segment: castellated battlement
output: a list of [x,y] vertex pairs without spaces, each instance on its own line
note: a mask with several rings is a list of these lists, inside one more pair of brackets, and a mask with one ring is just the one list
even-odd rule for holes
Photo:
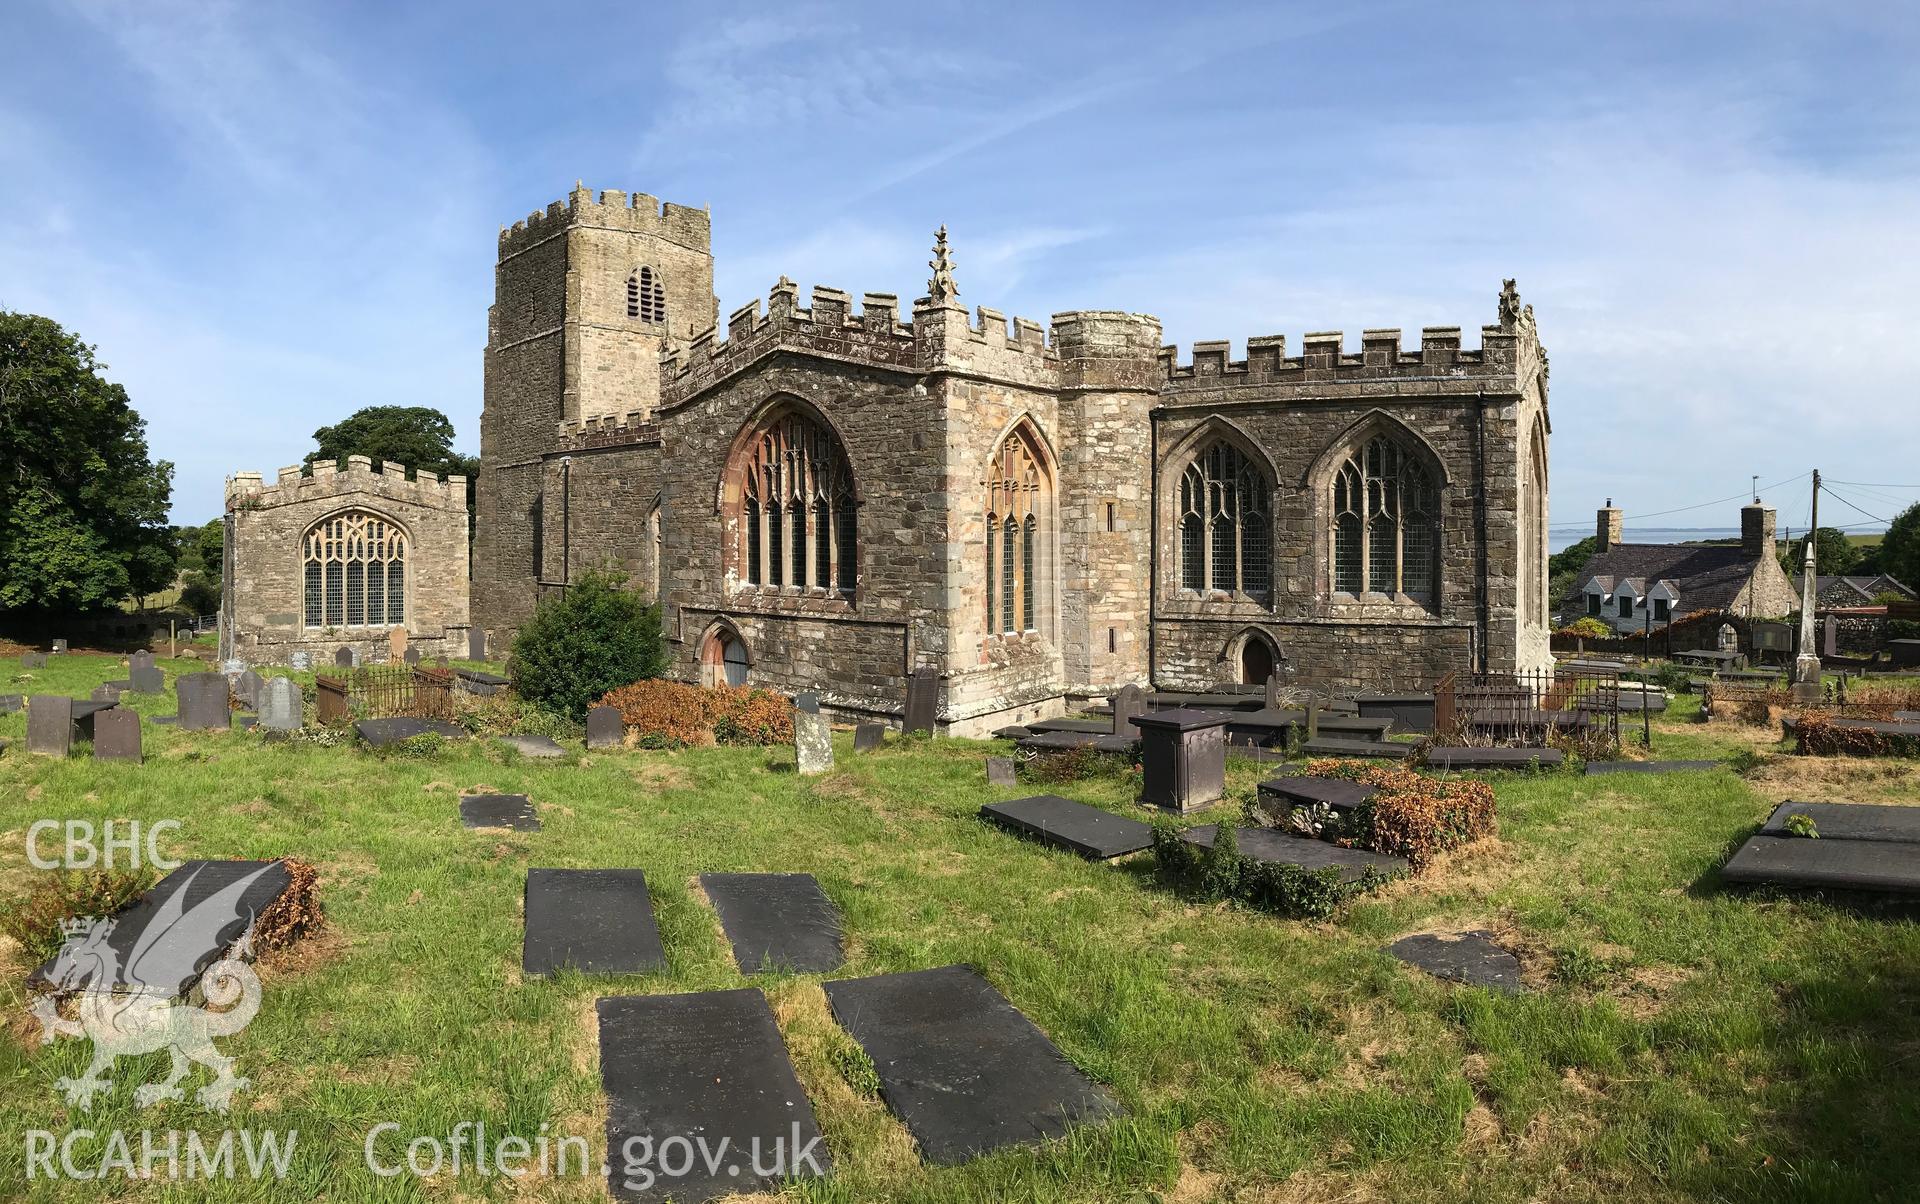
[[593,448],[659,442],[662,428],[643,411],[632,411],[621,417],[611,415],[587,418],[579,421],[563,421],[558,428],[559,442],[555,450],[562,452],[586,450]]
[[334,460],[316,460],[309,471],[298,465],[281,468],[270,483],[260,472],[243,471],[233,474],[226,481],[226,510],[255,510],[360,494],[439,509],[467,510],[467,477],[453,474],[442,479],[438,474],[422,470],[410,479],[405,466],[388,462],[374,463],[368,456],[350,455],[344,469]]
[[1328,381],[1353,382],[1442,377],[1510,376],[1514,371],[1520,334],[1497,325],[1484,327],[1479,349],[1462,348],[1460,327],[1425,327],[1418,348],[1403,347],[1400,329],[1368,329],[1362,333],[1358,352],[1348,351],[1342,331],[1322,331],[1303,335],[1300,355],[1289,356],[1284,335],[1248,337],[1245,359],[1230,359],[1230,343],[1224,340],[1195,342],[1190,362],[1179,364],[1177,346],[1162,347],[1158,353],[1163,379],[1176,389],[1185,384],[1296,383]]
[[705,252],[711,243],[711,215],[704,209],[663,202],[651,195],[610,189],[597,192],[577,186],[564,201],[555,201],[509,227],[502,227],[499,236],[499,254],[503,258],[546,240],[572,226],[590,226],[652,235]]

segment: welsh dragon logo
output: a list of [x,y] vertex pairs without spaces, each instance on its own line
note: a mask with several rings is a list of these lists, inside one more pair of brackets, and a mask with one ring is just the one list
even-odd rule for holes
[[[171,1072],[165,1081],[137,1086],[133,1099],[141,1107],[184,1098],[180,1084],[196,1062],[212,1070],[215,1078],[196,1092],[198,1103],[214,1112],[227,1112],[233,1095],[251,1084],[233,1073],[234,1059],[221,1054],[213,1040],[241,1032],[259,1012],[260,980],[245,959],[250,955],[255,916],[245,915],[245,929],[197,979],[205,1005],[186,1004],[180,996],[193,979],[181,969],[221,941],[221,934],[242,917],[242,897],[257,878],[275,868],[272,863],[214,892],[189,909],[184,902],[200,868],[166,898],[128,942],[113,918],[84,918],[64,922],[65,943],[40,976],[48,988],[32,1005],[44,1045],[60,1036],[85,1037],[93,1043],[93,1058],[78,1078],[61,1077],[55,1082],[69,1104],[89,1110],[96,1095],[112,1090],[112,1081],[103,1077],[118,1058],[165,1050],[171,1054]],[[77,993],[77,1021],[59,1015],[58,997]]]

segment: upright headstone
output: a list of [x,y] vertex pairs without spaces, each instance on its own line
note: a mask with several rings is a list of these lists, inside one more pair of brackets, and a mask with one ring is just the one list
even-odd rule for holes
[[1138,735],[1133,720],[1148,710],[1145,690],[1134,684],[1127,684],[1111,696],[1112,716],[1112,734],[1131,739]]
[[1739,638],[1737,630],[1730,624],[1723,623],[1717,634],[1717,642],[1718,650],[1725,652],[1737,652],[1739,648]]
[[816,711],[796,710],[794,715],[795,747],[799,773],[806,775],[823,773],[832,769],[833,759],[830,724],[827,718]]
[[356,654],[350,647],[342,646],[335,651],[333,660],[335,667],[351,667],[356,664]]
[[923,667],[913,671],[908,680],[905,710],[905,731],[909,734],[922,733],[934,734],[937,716],[939,685],[938,671],[932,667]]
[[251,709],[258,709],[260,692],[264,685],[264,679],[252,669],[248,669],[235,679],[232,689],[234,694],[246,706]]
[[885,724],[876,722],[858,724],[855,728],[853,746],[855,752],[866,752],[878,749],[883,746],[887,729]]
[[129,669],[150,668],[155,667],[155,656],[150,650],[140,650],[132,654],[129,659]]
[[1836,658],[1839,654],[1839,646],[1838,641],[1839,627],[1837,616],[1829,615],[1825,617],[1823,632],[1823,645],[1822,656],[1826,658]]
[[246,671],[248,667],[244,659],[235,657],[223,659],[220,670],[231,678],[236,677]]
[[67,653],[69,646],[67,639],[53,639],[51,649],[52,653],[56,654]]
[[258,706],[259,726],[266,729],[286,731],[299,729],[303,723],[303,696],[299,685],[288,677],[278,676],[267,680],[262,689]]
[[795,696],[794,704],[799,711],[812,714],[818,714],[820,709],[820,700],[818,694],[813,691],[805,691]]
[[1264,707],[1269,710],[1280,709],[1282,705],[1282,692],[1281,679],[1278,671],[1269,674],[1264,684]]
[[91,692],[90,699],[94,701],[101,701],[118,704],[120,692],[113,684],[104,684],[97,687]]
[[137,656],[130,672],[130,683],[132,692],[143,694],[157,694],[165,691],[165,681],[163,671],[153,663],[149,655],[143,664]]
[[29,699],[27,747],[29,752],[65,758],[70,752],[73,733],[73,699],[63,695],[34,695]]
[[183,730],[225,730],[231,727],[230,691],[226,677],[219,673],[203,672],[181,676],[176,682],[178,701],[178,726]]
[[622,714],[616,707],[602,705],[591,708],[587,715],[586,747],[590,749],[608,749],[621,747],[624,740],[624,726]]
[[422,661],[422,653],[418,647],[408,647],[403,654],[402,658],[405,664],[412,666],[416,666]]
[[487,630],[476,626],[468,629],[468,659],[476,661],[486,661]]
[[296,671],[305,671],[311,668],[312,661],[311,654],[305,650],[296,650],[289,656],[289,666]]
[[390,633],[389,638],[389,661],[394,662],[402,661],[408,648],[408,633],[404,627],[394,627]]
[[139,763],[143,760],[140,717],[136,711],[117,707],[99,712],[93,718],[93,754],[96,760],[118,760]]
[[39,652],[28,652],[21,655],[21,667],[26,670],[43,669],[47,667],[47,654]]
[[987,781],[990,786],[1017,786],[1017,774],[1015,761],[1010,757],[986,757],[986,771]]

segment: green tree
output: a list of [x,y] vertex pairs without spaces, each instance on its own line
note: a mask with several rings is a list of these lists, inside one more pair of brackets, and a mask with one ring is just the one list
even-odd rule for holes
[[1597,551],[1597,537],[1589,536],[1548,557],[1548,571],[1550,577],[1578,572]]
[[174,528],[182,589],[179,605],[191,614],[204,615],[218,611],[222,595],[223,579],[224,519],[214,519],[202,525]]
[[[1845,532],[1836,528],[1824,527],[1818,529],[1815,540],[1816,576],[1837,576],[1854,572],[1860,559],[1859,551],[1849,540]],[[1805,535],[1792,542],[1781,558],[1782,567],[1795,577],[1803,571],[1806,541]]]
[[666,665],[659,610],[625,587],[624,577],[589,571],[578,578],[562,596],[540,603],[530,621],[519,630],[513,645],[512,682],[517,693],[543,708],[580,718],[593,701],[615,688],[660,675]]
[[1920,588],[1920,503],[1916,503],[1894,517],[1879,547],[1879,570],[1911,588]]
[[107,381],[92,348],[47,317],[0,310],[0,610],[98,610],[168,586],[174,581],[176,549],[166,521],[173,464],[150,460],[144,425],[121,386]]
[[472,481],[476,459],[456,453],[452,446],[455,433],[451,420],[434,408],[415,406],[374,406],[361,409],[340,422],[317,429],[313,435],[318,446],[303,461],[308,468],[317,460],[333,460],[344,466],[350,455],[366,455],[377,464],[383,461],[405,466],[412,473],[423,469],[440,475],[465,474]]

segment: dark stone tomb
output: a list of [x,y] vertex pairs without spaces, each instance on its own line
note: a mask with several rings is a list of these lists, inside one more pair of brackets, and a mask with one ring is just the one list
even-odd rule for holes
[[354,724],[355,731],[364,742],[375,747],[389,746],[419,735],[434,733],[450,739],[464,739],[468,734],[465,728],[450,722],[407,716],[361,720]]
[[1141,802],[1184,812],[1218,801],[1224,790],[1225,731],[1229,716],[1222,712],[1179,708],[1139,715],[1134,722],[1141,732],[1143,777]]
[[508,795],[487,794],[463,796],[459,802],[461,819],[464,826],[471,829],[506,829],[518,831],[538,831],[542,827],[537,814],[525,795]]
[[[1343,847],[1312,838],[1296,836],[1273,829],[1240,827],[1235,829],[1236,843],[1240,854],[1258,861],[1296,865],[1313,871],[1330,866],[1338,868],[1341,882],[1358,880],[1368,868],[1383,874],[1405,872],[1411,867],[1403,858]],[[1182,839],[1202,847],[1211,847],[1217,833],[1217,825],[1206,825],[1183,832]]]
[[583,973],[615,974],[661,972],[668,965],[641,869],[564,869],[532,868],[526,872],[523,971],[530,975],[548,975],[569,966]]
[[1706,771],[1725,767],[1725,762],[1707,760],[1678,760],[1674,761],[1591,761],[1586,763],[1584,773],[1589,776],[1609,774],[1653,774],[1690,771]]
[[982,806],[981,818],[1050,846],[1065,849],[1092,860],[1108,859],[1145,849],[1152,844],[1152,829],[1148,824],[1059,796],[1045,795]]
[[1551,748],[1511,747],[1446,747],[1429,749],[1426,762],[1434,768],[1460,770],[1523,769],[1535,766],[1556,767],[1564,764],[1565,756],[1562,750]]
[[1460,933],[1422,933],[1409,936],[1393,943],[1387,950],[1396,958],[1436,977],[1506,993],[1522,992],[1521,967],[1517,958],[1494,942],[1490,932],[1476,930]]
[[839,913],[811,874],[712,873],[701,875],[699,881],[719,917],[740,971],[749,974],[770,970],[808,974],[832,972],[844,963]]
[[971,968],[958,966],[823,983],[834,1016],[870,1056],[880,1081],[882,1098],[915,1139],[928,1162],[952,1166],[999,1148],[1057,1138],[1077,1124],[1104,1120],[1122,1112],[1109,1095],[1072,1065],[1044,1034]]

